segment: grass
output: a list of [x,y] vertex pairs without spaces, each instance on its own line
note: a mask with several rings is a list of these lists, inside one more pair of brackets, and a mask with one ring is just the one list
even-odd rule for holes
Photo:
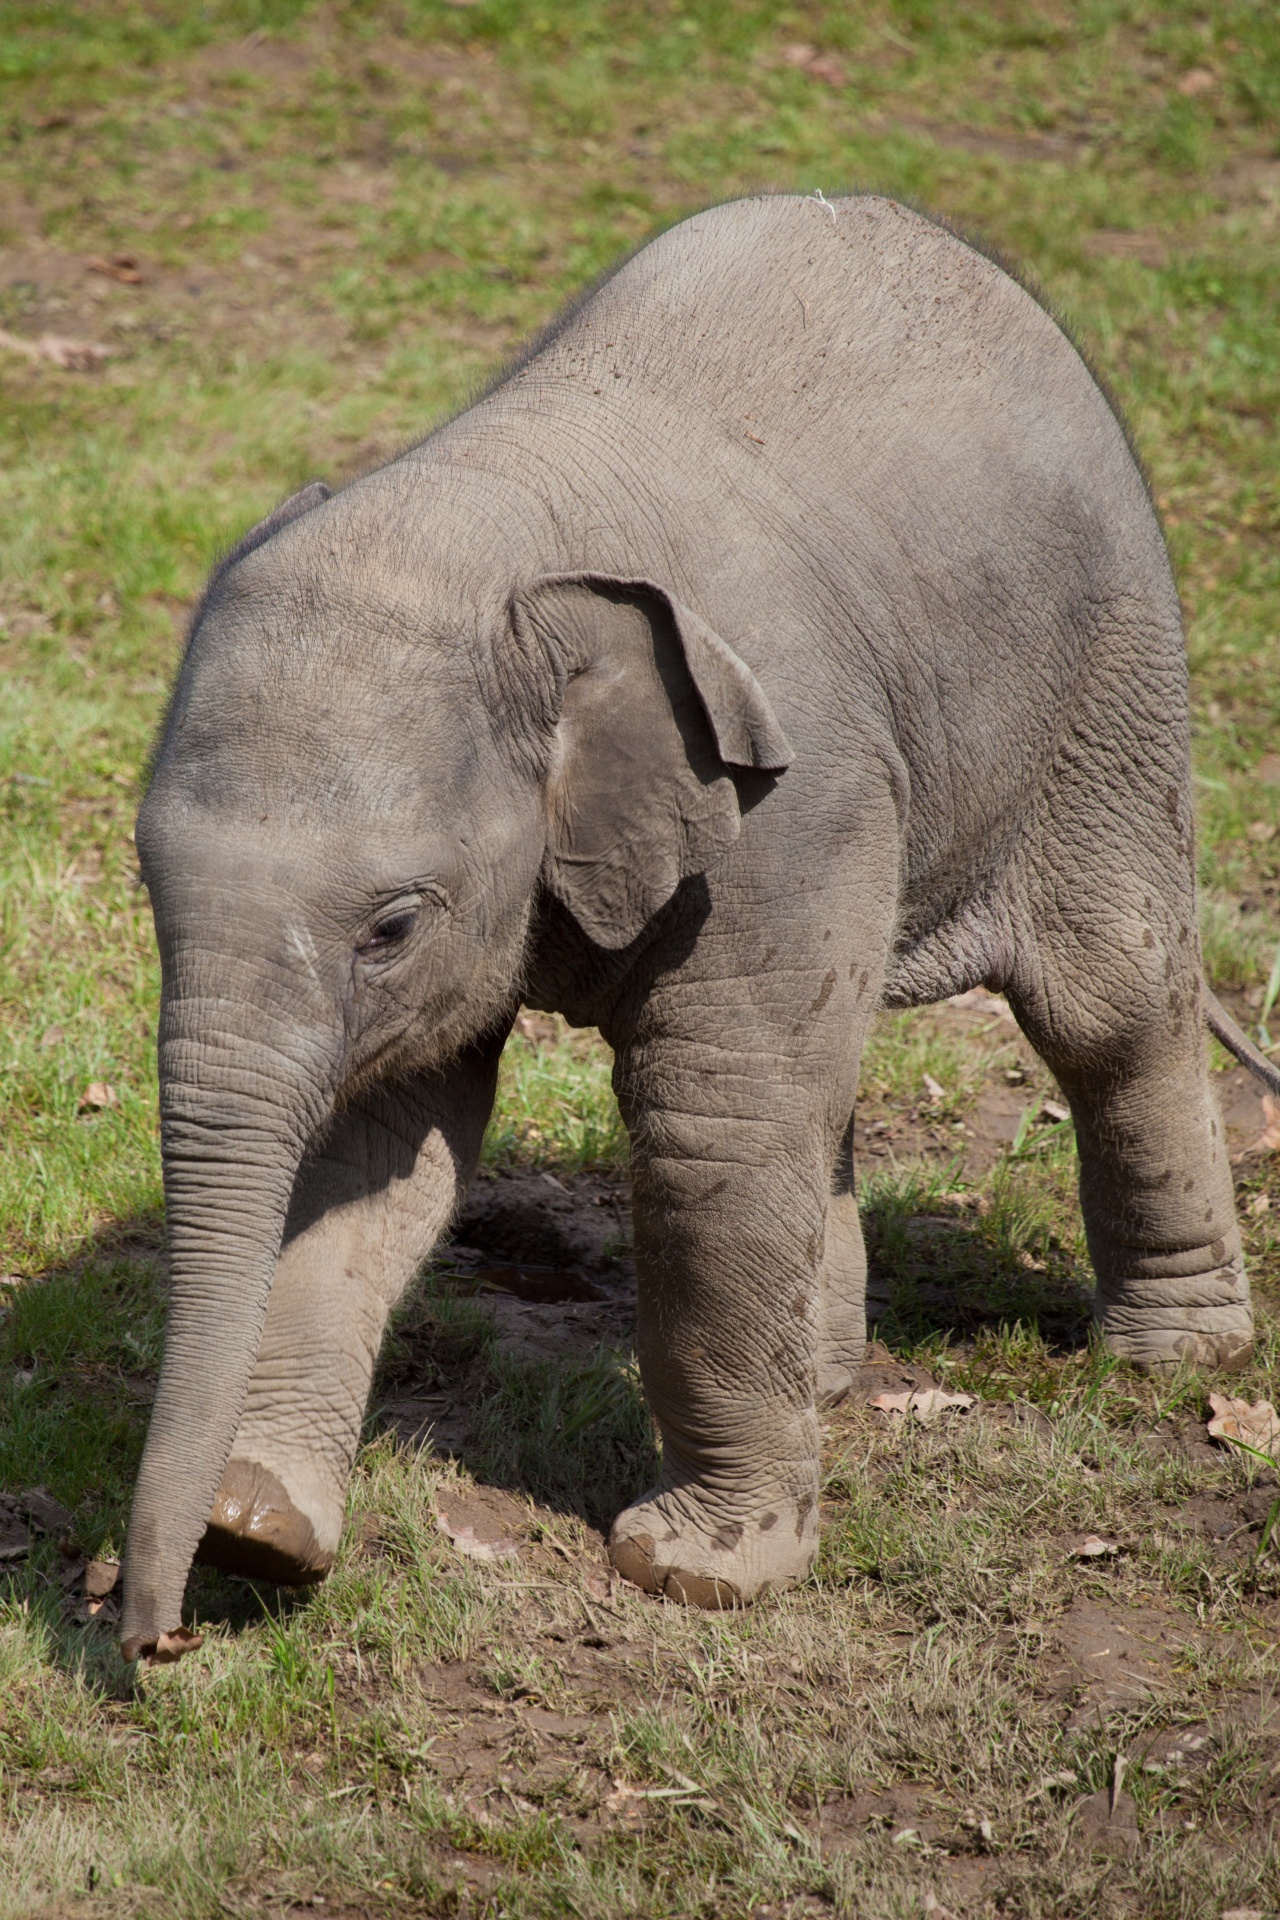
[[[335,10],[298,0],[12,1],[0,22],[0,329],[93,340],[111,351],[99,375],[68,373],[0,347],[0,1061],[0,1489],[45,1486],[68,1507],[81,1554],[118,1553],[162,1337],[164,1295],[152,1048],[158,972],[129,840],[139,778],[191,600],[212,557],[290,487],[381,461],[446,413],[581,281],[698,203],[756,188],[875,185],[935,207],[1028,267],[1124,405],[1163,514],[1188,621],[1207,971],[1253,1026],[1272,1021],[1280,891],[1280,479],[1273,450],[1280,405],[1280,18],[1264,0],[975,0],[970,4],[666,0],[643,9],[597,0],[372,0]],[[1258,1465],[1202,1444],[1203,1380],[1144,1383],[1090,1344],[1071,1137],[1042,1111],[1054,1088],[1012,1028],[942,1011],[883,1021],[866,1060],[859,1158],[887,1364],[979,1396],[983,1409],[923,1429],[850,1406],[828,1423],[823,1556],[805,1589],[740,1617],[689,1616],[609,1583],[593,1529],[647,1481],[653,1447],[629,1354],[611,1346],[530,1364],[504,1348],[483,1310],[431,1275],[401,1316],[384,1363],[467,1385],[473,1414],[462,1461],[397,1447],[370,1423],[338,1569],[326,1585],[294,1598],[201,1571],[191,1590],[207,1636],[200,1657],[135,1683],[53,1539],[0,1569],[0,1914],[327,1912],[635,1916],[923,1913],[1196,1917],[1280,1905],[1272,1829],[1280,1574],[1262,1535],[1276,1492]],[[626,1157],[600,1043],[560,1029],[509,1046],[487,1164],[610,1178]],[[1232,1391],[1275,1398],[1278,1181],[1267,1158],[1242,1165],[1239,1192],[1264,1329],[1253,1366]],[[523,1529],[518,1562],[460,1559],[435,1526],[435,1503],[457,1489],[503,1497]],[[1151,1662],[1145,1690],[1071,1660],[1100,1620]],[[1088,1827],[1089,1808],[1120,1781],[1137,1824],[1132,1842]],[[140,283],[90,268],[136,258]],[[1071,1559],[1089,1532],[1116,1552]]]

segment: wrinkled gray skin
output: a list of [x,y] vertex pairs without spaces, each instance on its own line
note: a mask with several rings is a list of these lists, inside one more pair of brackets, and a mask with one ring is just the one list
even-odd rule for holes
[[173,1657],[192,1554],[293,1580],[319,1576],[332,1560],[370,1376],[389,1309],[450,1218],[475,1164],[503,1041],[519,999],[598,1026],[617,1052],[616,1085],[632,1144],[643,1380],[663,1438],[662,1483],[617,1519],[610,1552],[629,1580],[705,1606],[743,1601],[808,1569],[817,1536],[818,1405],[840,1392],[864,1349],[864,1267],[849,1147],[860,1051],[875,1009],[925,1003],[984,982],[1002,990],[1071,1102],[1100,1323],[1114,1351],[1147,1365],[1231,1363],[1249,1349],[1251,1320],[1224,1142],[1206,1074],[1193,878],[1187,682],[1178,607],[1159,528],[1121,429],[1074,349],[1024,290],[953,236],[887,200],[774,197],[701,213],[642,250],[498,389],[398,461],[331,498],[289,502],[216,577],[194,630],[137,835],[164,963],[159,1065],[173,1294],[162,1375],[134,1504],[126,1570],[125,1652]]

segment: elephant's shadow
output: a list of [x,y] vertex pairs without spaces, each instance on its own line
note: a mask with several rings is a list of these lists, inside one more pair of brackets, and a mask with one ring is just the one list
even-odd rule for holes
[[[476,1483],[576,1520],[598,1533],[653,1480],[659,1459],[632,1349],[635,1277],[626,1191],[617,1175],[552,1176],[525,1170],[479,1181],[447,1253],[424,1274],[397,1318],[384,1349],[366,1431],[457,1458]],[[16,1501],[43,1487],[70,1516],[59,1534],[31,1526],[28,1546],[0,1562],[0,1587],[40,1632],[56,1663],[110,1694],[127,1694],[132,1683],[116,1649],[116,1596],[89,1612],[86,1566],[120,1555],[159,1360],[166,1304],[162,1223],[151,1215],[117,1224],[89,1241],[67,1265],[10,1291],[0,1327],[0,1493]],[[903,1356],[940,1337],[971,1339],[983,1328],[1019,1324],[1059,1351],[1083,1346],[1089,1328],[1086,1277],[1079,1256],[1048,1241],[1033,1254],[1019,1224],[910,1193],[872,1196],[863,1206],[871,1268],[868,1308],[881,1342]],[[197,1568],[189,1594],[198,1615],[238,1629],[307,1604],[308,1590],[280,1590]]]
[[[544,1175],[520,1171],[486,1181],[463,1214],[452,1249],[424,1275],[387,1344],[373,1401],[370,1429],[457,1459],[478,1485],[520,1496],[605,1533],[616,1513],[652,1485],[659,1459],[635,1360],[633,1339],[635,1283],[625,1191],[617,1182],[589,1176],[548,1181]],[[870,1262],[868,1318],[880,1341],[902,1357],[942,1340],[970,1342],[987,1329],[1019,1327],[1051,1353],[1077,1350],[1089,1339],[1089,1286],[1078,1254],[1050,1237],[1029,1252],[1027,1223],[909,1191],[873,1194],[863,1207]]]

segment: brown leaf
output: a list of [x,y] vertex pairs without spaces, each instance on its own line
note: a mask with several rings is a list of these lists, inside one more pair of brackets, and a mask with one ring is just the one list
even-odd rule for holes
[[1177,84],[1177,91],[1185,97],[1194,98],[1213,90],[1217,84],[1216,75],[1210,70],[1203,67],[1194,67],[1184,74]]
[[88,1085],[81,1097],[79,1104],[79,1111],[115,1109],[119,1107],[119,1097],[115,1088],[104,1082],[93,1082]]
[[87,262],[89,271],[103,275],[124,284],[134,285],[141,284],[144,278],[140,261],[132,254],[118,253],[107,257],[95,256]]
[[1244,1400],[1210,1393],[1208,1397],[1212,1416],[1206,1428],[1210,1437],[1231,1444],[1243,1444],[1276,1459],[1280,1459],[1280,1417],[1271,1403],[1264,1399],[1252,1404]]
[[843,65],[835,56],[821,53],[815,45],[803,42],[785,43],[780,50],[783,62],[801,70],[810,76],[838,89],[845,86],[847,78]]
[[199,1649],[203,1643],[203,1636],[181,1626],[171,1632],[166,1632],[159,1635],[154,1648],[147,1658],[149,1664],[172,1664],[185,1654]]
[[1005,998],[983,987],[975,987],[957,995],[950,996],[946,1004],[958,1010],[991,1017],[1002,1022],[1016,1026],[1016,1019]]
[[912,1416],[923,1424],[931,1424],[946,1412],[953,1411],[967,1412],[975,1403],[975,1397],[968,1394],[951,1394],[940,1389],[931,1388],[875,1395],[868,1404],[889,1415]]
[[467,1504],[455,1506],[452,1515],[439,1507],[436,1514],[437,1524],[444,1537],[465,1557],[488,1562],[504,1562],[518,1559],[520,1554],[519,1543],[500,1532],[494,1525],[492,1516],[479,1507],[473,1509]]
[[841,62],[832,55],[823,55],[806,63],[804,71],[813,77],[838,90],[843,89],[847,83],[847,75]]
[[1267,1092],[1262,1097],[1262,1106],[1267,1125],[1246,1150],[1246,1154],[1271,1153],[1280,1150],[1280,1100]]

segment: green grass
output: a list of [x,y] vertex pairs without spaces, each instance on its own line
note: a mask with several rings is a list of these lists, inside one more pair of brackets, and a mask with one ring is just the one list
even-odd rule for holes
[[[291,487],[382,461],[457,405],[565,297],[627,248],[706,201],[758,188],[880,187],[934,207],[1024,265],[1125,407],[1163,515],[1188,622],[1207,972],[1259,1022],[1280,939],[1280,308],[1280,14],[1265,0],[990,0],[782,6],[777,0],[368,1],[332,10],[299,0],[12,1],[0,20],[0,329],[90,338],[111,350],[102,374],[68,374],[0,348],[0,1275],[0,1469],[0,1490],[44,1484],[71,1509],[80,1550],[119,1551],[165,1313],[152,1048],[158,975],[130,838],[138,784],[191,601],[213,556]],[[429,1280],[397,1322],[384,1377],[410,1352],[475,1388],[466,1467],[369,1437],[352,1485],[349,1533],[332,1580],[295,1600],[201,1571],[191,1590],[208,1639],[200,1657],[134,1684],[102,1619],[76,1622],[53,1541],[0,1574],[0,1913],[213,1915],[324,1897],[324,1912],[618,1916],[915,1915],[935,1898],[961,1914],[1195,1916],[1280,1905],[1271,1819],[1277,1570],[1258,1529],[1223,1547],[1196,1516],[1274,1499],[1244,1460],[1171,1445],[1202,1418],[1205,1381],[1141,1382],[1090,1343],[1071,1139],[1036,1118],[1051,1083],[1008,1027],[967,1036],[930,1015],[886,1019],[865,1064],[866,1115],[917,1117],[863,1182],[866,1222],[894,1354],[1006,1411],[903,1430],[856,1408],[829,1426],[823,1558],[806,1589],[741,1617],[690,1616],[604,1584],[596,1528],[652,1469],[652,1442],[629,1356],[607,1349],[560,1364],[504,1357],[481,1310]],[[564,1032],[508,1047],[486,1162],[572,1175],[621,1168],[626,1154],[600,1043]],[[1159,1616],[1179,1643],[1156,1698],[1105,1703],[1072,1726],[1044,1678],[1055,1636],[1083,1602],[1134,1620]],[[435,1527],[433,1500],[458,1479],[507,1488],[529,1511],[530,1543],[513,1565],[461,1561]],[[1241,1169],[1241,1204],[1264,1321],[1258,1357],[1233,1391],[1276,1397],[1277,1182],[1267,1161]],[[1114,1782],[1119,1756],[1142,1831],[1132,1858],[1095,1855],[1079,1835],[1084,1799]],[[990,1096],[1012,1086],[1030,1117],[982,1178],[959,1171]],[[1186,1765],[1144,1759],[1179,1724],[1206,1731]],[[1092,1530],[1121,1546],[1106,1562],[1069,1561],[1070,1538]],[[819,1838],[820,1802],[860,1809],[840,1844]],[[115,253],[143,262],[139,287],[87,270]],[[537,1730],[538,1711],[585,1720],[576,1742]],[[438,1690],[462,1673],[472,1691],[455,1713]]]

